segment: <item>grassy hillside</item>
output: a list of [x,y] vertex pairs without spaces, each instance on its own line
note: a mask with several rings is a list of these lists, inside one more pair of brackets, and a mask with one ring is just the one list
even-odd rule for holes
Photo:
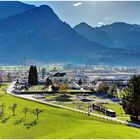
[[[9,95],[5,95],[3,94],[0,98],[0,104],[4,102],[6,106],[5,107],[5,114],[4,116],[0,118],[0,138],[140,138],[140,130],[138,129],[125,126],[103,120],[95,117],[91,117],[78,113],[62,109],[52,107],[33,102],[16,98]],[[34,109],[37,107],[44,110],[43,111],[40,115],[39,118],[35,124],[36,116],[31,113],[28,113],[26,119],[24,118],[24,114],[22,110],[25,106],[30,107],[28,108]],[[18,106],[16,112],[16,116],[12,116],[12,113],[10,109],[9,111],[9,106],[13,104],[15,102]]]

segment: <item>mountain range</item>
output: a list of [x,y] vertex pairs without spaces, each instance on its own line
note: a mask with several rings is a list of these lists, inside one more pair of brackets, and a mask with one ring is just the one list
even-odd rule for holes
[[111,48],[115,48],[130,49],[134,50],[136,49],[140,49],[140,25],[130,24],[129,24],[122,22],[116,22],[114,23],[109,25],[105,25],[100,27],[92,27],[86,23],[80,23],[80,24],[75,26],[74,28],[79,34],[92,41],[95,41],[100,43]]
[[73,28],[66,22],[62,22],[60,18],[54,13],[53,9],[46,5],[42,5],[38,7],[30,5],[15,1],[4,2],[0,1],[0,65],[9,64],[17,64],[24,58],[41,62],[48,63],[64,63],[87,64],[96,64],[119,65],[139,65],[140,54],[139,47],[140,43],[139,39],[140,27],[139,25],[132,25],[124,23],[112,23],[114,24],[94,28],[85,23],[81,23]]
[[21,2],[15,1],[10,1],[12,2],[8,1],[0,1],[0,19],[3,19],[14,15],[19,14],[26,11],[31,9],[35,7],[34,5],[29,5]]

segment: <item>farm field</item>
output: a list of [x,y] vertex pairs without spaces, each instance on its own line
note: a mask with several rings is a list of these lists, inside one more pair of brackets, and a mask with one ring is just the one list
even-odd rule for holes
[[[8,95],[3,92],[3,94],[1,93],[0,102],[5,104],[5,115],[0,117],[0,127],[1,129],[0,134],[0,138],[140,138],[140,129],[130,127],[105,120],[97,118],[98,117],[92,117],[82,114],[71,111],[66,110],[53,107],[21,99]],[[33,114],[29,112],[25,119],[24,115],[23,111],[22,111],[24,107],[28,107],[31,111],[32,110],[36,108],[42,109],[43,111],[40,115],[38,120],[36,120],[36,116]],[[9,108],[13,103],[17,103],[16,115],[12,117],[12,113]]]

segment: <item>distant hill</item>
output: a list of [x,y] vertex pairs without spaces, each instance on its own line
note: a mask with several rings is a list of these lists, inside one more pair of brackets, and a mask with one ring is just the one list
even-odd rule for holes
[[99,28],[94,28],[89,25],[86,23],[83,22],[79,24],[74,27],[74,30],[78,32],[79,34],[92,41],[94,41],[99,42],[108,46],[112,46],[111,45],[113,42],[112,38],[103,30],[97,29]]
[[[140,65],[139,61],[140,59],[140,51],[131,50],[122,48],[113,48],[114,38],[120,38],[118,30],[118,25],[114,27],[114,25],[109,26],[105,26],[98,28],[93,28],[83,23],[79,26],[83,26],[84,28],[85,35],[75,31],[78,26],[76,27],[73,29],[68,23],[62,22],[60,18],[54,13],[53,9],[46,5],[41,5],[43,6],[38,7],[27,5],[24,6],[30,6],[24,11],[16,13],[10,16],[7,15],[7,18],[0,19],[0,65],[9,64],[19,64],[24,58],[28,60],[32,60],[36,62],[47,63],[64,63],[87,64],[96,64],[119,65]],[[15,5],[22,5],[21,8],[25,4],[18,2],[7,2]],[[127,25],[129,26],[125,28],[120,26],[121,32],[125,32],[131,25]],[[92,40],[92,36],[90,34],[94,35],[94,40]],[[138,32],[139,27],[140,26],[136,26]],[[7,9],[7,13],[8,13],[10,9]],[[112,28],[115,28],[112,33]],[[135,39],[139,37],[136,36]],[[121,41],[123,42],[123,38]],[[131,45],[137,45],[136,44]]]
[[9,62],[13,63],[17,62],[25,57],[29,59],[30,59],[47,62],[70,62],[81,63],[86,62],[86,59],[92,57],[90,56],[96,55],[100,52],[104,50],[106,47],[97,43],[93,42],[90,41],[81,36],[75,31],[66,23],[61,21],[58,17],[49,6],[45,5],[42,5],[42,6],[34,8],[18,15],[12,16],[8,18],[1,20],[0,21],[0,57],[2,61],[6,63]]
[[29,5],[21,2],[15,1],[10,2],[12,1],[0,1],[0,19],[3,19],[11,16],[16,15],[31,9],[35,7],[34,5]]
[[137,25],[133,24],[133,25],[121,22],[117,22],[112,24],[94,28],[85,23],[84,24],[82,23],[78,25],[77,24],[74,28],[79,34],[84,36],[86,38],[92,41],[95,41],[111,48],[116,48],[131,49],[135,50],[136,49],[140,49],[140,38],[139,40],[140,32],[140,25]]

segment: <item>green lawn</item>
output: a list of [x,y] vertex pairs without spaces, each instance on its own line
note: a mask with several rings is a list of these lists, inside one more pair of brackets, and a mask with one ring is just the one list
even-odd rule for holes
[[[86,115],[63,109],[56,108],[29,101],[10,96],[11,95],[4,95],[0,97],[0,105],[3,101],[6,105],[5,110],[5,114],[4,116],[0,118],[0,138],[54,138],[140,138],[140,129],[129,127],[111,122],[94,117],[90,117]],[[26,107],[24,106],[30,107],[28,108],[34,109],[37,107],[44,110],[40,115],[39,119],[36,124],[34,122],[36,118],[37,117],[30,113],[27,114],[27,118],[23,119],[24,113],[22,112],[22,108]],[[11,116],[12,114],[11,110],[8,109],[11,104],[16,103],[18,106],[16,112],[16,116]],[[5,123],[1,121],[5,119]],[[17,125],[16,122],[20,122]],[[19,121],[22,120],[24,121]]]

